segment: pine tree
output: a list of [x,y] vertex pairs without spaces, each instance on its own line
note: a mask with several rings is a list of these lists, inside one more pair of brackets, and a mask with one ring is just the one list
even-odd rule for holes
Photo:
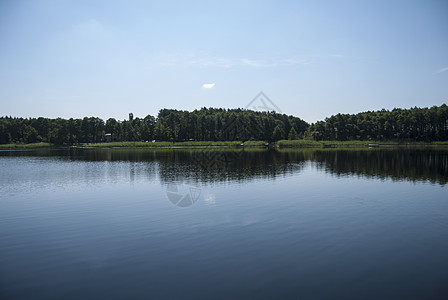
[[274,128],[272,136],[272,140],[276,141],[279,140],[284,139],[285,133],[285,132],[282,126],[278,125]]
[[291,129],[288,135],[288,139],[291,140],[296,140],[298,139],[298,135],[295,129],[293,128],[295,127],[291,127]]

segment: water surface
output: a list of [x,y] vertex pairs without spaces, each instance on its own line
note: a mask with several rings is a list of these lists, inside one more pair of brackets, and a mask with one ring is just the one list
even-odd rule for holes
[[393,299],[448,299],[448,264],[448,151],[438,149],[402,149],[251,151],[114,149],[94,150],[0,151],[0,295],[2,299]]

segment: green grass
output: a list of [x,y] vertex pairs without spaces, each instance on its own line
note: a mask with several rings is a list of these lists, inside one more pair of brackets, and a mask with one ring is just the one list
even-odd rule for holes
[[279,148],[307,148],[334,147],[339,148],[343,147],[347,148],[356,147],[367,147],[372,144],[375,145],[383,146],[390,145],[388,146],[413,145],[417,146],[436,145],[448,145],[448,142],[436,142],[432,143],[418,142],[399,142],[393,141],[389,142],[367,141],[325,141],[303,140],[281,140],[276,143]]
[[[190,141],[186,142],[119,142],[97,143],[84,143],[79,145],[80,147],[93,148],[202,148],[206,147],[229,148],[235,148],[240,147],[243,143],[240,141]],[[359,141],[325,141],[303,140],[281,140],[276,142],[276,146],[279,148],[322,148],[326,147],[343,148],[367,147],[371,144],[395,146],[405,145],[426,146],[448,146],[448,141],[428,143],[420,142],[408,142],[404,143],[396,142]],[[0,145],[0,149],[24,149],[47,148],[55,146],[49,143],[42,143],[22,144],[19,143],[15,144],[6,144]],[[263,148],[268,143],[264,141],[246,141],[243,146],[250,148]]]
[[244,142],[238,141],[190,141],[186,142],[118,142],[96,143],[86,143],[79,145],[82,147],[91,147],[98,148],[96,147],[107,148],[115,148],[119,147],[126,148],[183,148],[206,147],[240,147],[243,143],[245,147],[264,147],[267,143],[264,141],[248,141]]
[[19,143],[15,144],[4,144],[0,145],[0,149],[27,149],[44,148],[48,148],[52,146],[53,145],[49,143],[45,143],[41,142],[42,143],[37,143],[23,144]]
[[188,142],[120,142],[98,143],[89,143],[81,144],[82,147],[109,148],[121,147],[126,148],[182,148],[205,147],[236,147],[241,145],[243,143],[240,141],[232,141],[226,142],[222,141],[218,142],[210,141],[192,141]]
[[244,141],[244,146],[249,147],[263,147],[268,143],[264,141],[246,141],[245,143]]
[[276,144],[279,148],[290,147],[294,148],[311,147],[322,147],[323,145],[323,143],[317,141],[311,140],[280,140],[276,142]]

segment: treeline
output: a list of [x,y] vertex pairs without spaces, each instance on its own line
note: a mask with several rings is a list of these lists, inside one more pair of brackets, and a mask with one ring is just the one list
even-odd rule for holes
[[111,118],[105,121],[95,117],[76,119],[20,118],[0,117],[0,144],[46,142],[61,145],[68,145],[80,143],[94,143],[108,141],[149,141],[153,140],[166,141],[239,141],[255,140],[274,141],[287,138],[294,139],[300,138],[310,125],[299,118],[273,112],[261,112],[242,109],[225,109],[203,108],[192,112],[169,109],[161,109],[157,117],[149,115],[143,118],[134,118],[133,113],[129,114],[129,119],[121,121]]
[[170,109],[161,109],[156,117],[149,115],[143,118],[134,118],[132,112],[127,120],[122,121],[111,118],[105,121],[94,117],[79,119],[18,118],[0,117],[0,144],[46,142],[61,145],[70,145],[80,143],[94,143],[108,141],[182,141],[243,141],[254,140],[271,142],[286,139],[292,140],[301,138],[318,140],[406,141],[448,141],[448,106],[444,104],[438,107],[402,109],[371,111],[355,114],[338,114],[310,125],[299,118],[273,112],[261,112],[242,109],[226,109],[204,108],[192,112]]
[[427,108],[395,109],[391,111],[386,110],[376,111],[371,111],[355,114],[338,114],[325,119],[325,121],[319,121],[311,125],[305,135],[315,140],[337,140],[341,141],[352,140],[396,141],[444,141],[448,140],[448,106],[444,104],[439,107],[435,106]]

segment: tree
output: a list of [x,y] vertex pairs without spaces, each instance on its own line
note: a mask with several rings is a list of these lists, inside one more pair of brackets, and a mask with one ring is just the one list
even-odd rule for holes
[[274,141],[287,138],[296,139],[302,136],[319,140],[371,140],[386,141],[390,140],[405,141],[448,141],[448,106],[444,104],[427,108],[399,109],[361,112],[357,114],[338,114],[310,125],[299,118],[273,112],[261,112],[242,109],[230,109],[202,108],[191,112],[171,109],[161,109],[157,117],[149,115],[142,119],[129,114],[129,120],[118,121],[112,118],[104,122],[101,118],[89,117],[78,119],[18,118],[0,117],[0,144],[18,143],[49,142],[59,144],[66,144],[97,142],[104,141],[104,133],[111,133],[114,141],[134,141],[155,139],[165,141],[207,140],[212,141],[234,141],[257,140]]
[[295,127],[291,127],[291,129],[288,135],[288,139],[291,140],[296,140],[298,139],[298,135],[295,129],[293,128]]
[[283,139],[284,139],[285,133],[283,128],[280,124],[275,127],[273,132],[272,135],[272,139],[273,141],[277,141]]

